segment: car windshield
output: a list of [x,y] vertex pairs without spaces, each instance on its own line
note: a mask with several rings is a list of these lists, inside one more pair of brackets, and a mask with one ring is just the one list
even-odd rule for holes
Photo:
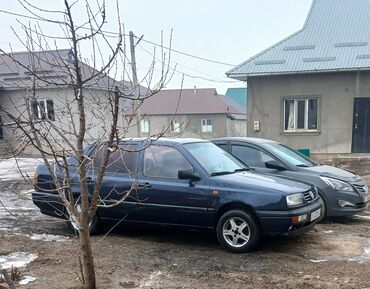
[[303,167],[311,167],[316,165],[317,164],[303,155],[288,147],[278,143],[268,143],[264,145],[266,148],[280,158],[282,161],[294,166]]
[[204,142],[197,143],[190,143],[183,145],[199,162],[205,169],[208,173],[214,176],[216,175],[229,174],[246,170],[248,170],[248,167],[230,154],[212,143]]

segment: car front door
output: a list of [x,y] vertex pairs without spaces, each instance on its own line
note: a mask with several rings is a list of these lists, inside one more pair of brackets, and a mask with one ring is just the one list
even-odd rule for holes
[[276,169],[267,168],[266,163],[271,162],[276,163],[282,167],[286,166],[279,160],[261,148],[260,147],[249,144],[237,142],[231,142],[230,147],[231,153],[245,163],[250,167],[254,168],[257,172],[268,173],[280,173],[280,171]]
[[140,217],[142,221],[146,222],[198,226],[207,226],[207,220],[206,216],[208,207],[209,197],[209,185],[207,179],[194,180],[178,179],[178,170],[190,170],[194,171],[194,167],[184,155],[179,150],[172,146],[162,145],[152,145],[145,149],[143,156],[143,170],[138,193],[140,210]]

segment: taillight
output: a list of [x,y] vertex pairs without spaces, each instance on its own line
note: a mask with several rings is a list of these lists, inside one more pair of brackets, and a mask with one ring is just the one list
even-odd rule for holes
[[36,171],[33,176],[32,180],[32,184],[35,186],[36,186],[38,182],[38,178],[40,174]]

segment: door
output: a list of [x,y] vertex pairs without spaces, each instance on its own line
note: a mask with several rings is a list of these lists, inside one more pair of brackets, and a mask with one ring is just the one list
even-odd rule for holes
[[140,180],[140,188],[138,194],[140,200],[139,204],[141,221],[148,222],[183,225],[200,226],[206,225],[206,216],[208,205],[208,197],[201,198],[201,196],[207,196],[209,193],[209,187],[205,179],[196,181],[190,180],[178,179],[178,170],[195,170],[191,164],[182,153],[175,148],[170,146],[160,145],[152,145],[145,149],[143,163],[143,175]]
[[[132,220],[136,220],[138,217],[138,201],[136,197],[135,192],[132,188],[135,181],[134,177],[137,171],[137,167],[139,160],[139,152],[137,152],[137,145],[124,144],[120,144],[115,150],[111,152],[108,163],[106,167],[99,194],[100,199],[99,204],[107,206],[99,209],[100,217],[104,218]],[[88,172],[88,179],[90,194],[92,193],[102,162],[106,147],[104,145],[95,149],[91,156],[94,160],[92,169]]]
[[370,98],[355,98],[354,101],[353,124],[352,148],[353,153],[370,153]]

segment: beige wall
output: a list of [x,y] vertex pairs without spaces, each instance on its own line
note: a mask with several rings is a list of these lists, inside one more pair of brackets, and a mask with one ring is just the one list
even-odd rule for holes
[[[232,120],[225,115],[227,114],[195,114],[193,115],[176,115],[175,118],[182,124],[180,133],[171,132],[169,128],[173,116],[167,115],[156,115],[146,116],[145,118],[149,120],[149,134],[141,133],[141,136],[146,136],[158,133],[167,129],[165,136],[191,137],[208,139],[216,137],[227,136],[246,136],[246,120]],[[212,119],[212,132],[202,132],[201,119]],[[137,137],[137,131],[136,126],[130,129],[128,136]]]
[[[310,148],[312,152],[319,153],[351,153],[352,133],[353,109],[354,97],[370,97],[370,72],[339,72],[337,73],[326,73],[257,77],[252,77],[248,79],[248,120],[248,136],[255,137],[267,138],[279,141],[296,148]],[[318,125],[319,131],[315,133],[283,133],[283,103],[282,99],[287,96],[319,96],[319,121]],[[253,131],[253,121],[260,121],[260,132]]]

